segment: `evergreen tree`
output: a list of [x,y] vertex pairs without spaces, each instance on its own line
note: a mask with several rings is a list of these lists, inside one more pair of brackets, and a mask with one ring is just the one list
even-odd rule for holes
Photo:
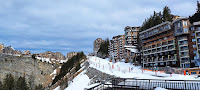
[[80,63],[80,61],[76,66],[76,71],[77,71],[81,68]]
[[40,83],[39,85],[35,86],[35,90],[44,90],[42,85]]
[[142,31],[148,29],[161,23],[166,21],[170,21],[171,23],[172,19],[172,15],[170,13],[172,12],[170,10],[166,5],[163,10],[163,14],[160,13],[162,12],[156,13],[155,10],[153,16],[149,16],[151,17],[146,19],[145,20],[143,23],[141,29],[140,27],[140,31]]
[[11,74],[7,74],[5,79],[4,80],[4,89],[7,90],[13,90],[14,89],[14,85],[15,83],[14,78]]
[[33,71],[28,79],[30,80],[28,80],[29,88],[32,90],[34,89],[35,85],[34,86],[35,80],[34,82],[35,77]]
[[107,58],[109,56],[108,51],[109,43],[109,39],[107,37],[104,42],[100,45],[100,48],[97,53],[97,56],[103,58]]
[[25,77],[21,77],[21,75],[16,82],[16,90],[28,90],[28,87],[26,82]]
[[58,80],[62,80],[60,79],[65,76],[73,67],[77,67],[75,66],[79,64],[77,63],[80,63],[80,60],[85,59],[83,58],[87,58],[86,57],[83,52],[79,52],[76,56],[74,56],[65,63],[62,65],[60,72],[55,78],[52,83],[53,86]]
[[200,12],[200,4],[198,0],[197,3],[197,12]]
[[3,85],[1,81],[0,82],[0,90],[3,90]]
[[154,26],[159,24],[162,23],[162,19],[157,15],[155,18],[154,22]]
[[189,16],[189,19],[191,23],[195,22],[200,21],[200,4],[198,0],[197,3],[197,9],[196,13],[191,16]]
[[163,21],[165,22],[166,21],[170,21],[171,23],[172,19],[171,11],[166,5],[163,10]]

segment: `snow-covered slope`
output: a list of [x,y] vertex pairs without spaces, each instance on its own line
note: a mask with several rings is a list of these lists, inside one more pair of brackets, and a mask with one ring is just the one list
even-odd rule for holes
[[[186,75],[186,76],[178,74],[172,74],[172,75],[159,72],[156,73],[151,71],[143,71],[142,73],[142,70],[140,66],[136,66],[132,65],[129,63],[120,62],[114,63],[108,61],[110,60],[106,59],[102,59],[97,57],[92,56],[88,56],[89,59],[88,60],[90,64],[89,68],[90,67],[96,68],[96,69],[108,74],[117,76],[118,77],[125,78],[129,78],[146,79],[166,79],[183,80],[200,80],[200,79],[197,79],[192,76]],[[88,82],[89,84],[90,80],[87,75],[84,74],[85,70],[75,78],[71,84],[64,90],[84,90],[84,88],[88,87]],[[165,90],[167,89],[157,87],[156,90]],[[157,74],[159,76],[164,76],[162,77],[158,77],[154,75]]]
[[[193,77],[195,76],[186,75],[186,76],[178,74],[171,74],[173,75],[163,73],[161,72],[156,72],[158,73],[151,71],[143,71],[143,72],[142,74],[142,70],[140,66],[136,66],[129,64],[131,63],[117,62],[118,63],[109,62],[109,60],[107,59],[102,59],[97,57],[91,56],[89,56],[90,67],[96,68],[96,69],[109,74],[114,75],[118,77],[125,78],[129,78],[146,79],[162,79],[179,80],[199,80]],[[158,76],[162,76],[163,77],[156,77]],[[156,74],[157,76],[155,76]]]

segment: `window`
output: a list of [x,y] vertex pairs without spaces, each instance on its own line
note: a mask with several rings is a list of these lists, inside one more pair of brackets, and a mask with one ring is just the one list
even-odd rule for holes
[[176,64],[176,61],[173,61],[172,64]]
[[165,25],[164,28],[165,29],[169,28],[169,26],[167,25]]
[[183,29],[181,28],[179,29],[178,30],[177,28],[176,33],[183,33]]
[[198,53],[196,52],[198,51],[193,51],[194,54]]
[[160,63],[160,65],[164,65],[164,63]]
[[143,36],[147,37],[148,33],[144,33],[146,34]]
[[192,36],[195,36],[195,33],[192,33]]
[[197,27],[197,30],[200,30],[200,27]]
[[194,59],[197,59],[196,55],[195,57],[194,55]]
[[159,30],[160,32],[162,29],[162,27],[160,27]]
[[188,41],[183,41],[184,46],[186,44],[188,44]]
[[178,27],[180,27],[180,23],[178,23]]
[[196,45],[193,45],[193,48],[196,48]]
[[195,28],[193,27],[189,28],[192,30],[195,30]]
[[173,54],[176,52],[174,51],[170,52]]
[[188,68],[190,67],[190,64],[185,64],[185,67]]
[[187,21],[183,21],[183,26],[187,26]]
[[196,72],[191,72],[191,74],[196,74]]
[[192,39],[192,42],[196,42],[196,39]]
[[178,22],[178,27],[182,26],[181,25],[181,22]]
[[188,28],[184,28],[184,33],[188,33]]
[[158,29],[154,30],[154,33],[157,33],[158,31]]

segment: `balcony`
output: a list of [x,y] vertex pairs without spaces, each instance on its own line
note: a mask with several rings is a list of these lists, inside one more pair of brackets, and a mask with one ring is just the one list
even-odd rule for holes
[[186,43],[180,43],[179,46],[180,47],[188,46],[188,44]]
[[170,56],[168,60],[169,61],[177,61],[177,56]]
[[184,41],[188,39],[186,37],[182,37],[177,41]]
[[190,61],[188,60],[181,60],[181,63],[190,63]]
[[170,46],[169,48],[168,46],[169,50],[171,49],[175,49],[174,46]]
[[166,47],[162,48],[162,51],[169,50],[167,49],[169,48]]
[[180,58],[184,58],[189,57],[189,55],[180,55]]

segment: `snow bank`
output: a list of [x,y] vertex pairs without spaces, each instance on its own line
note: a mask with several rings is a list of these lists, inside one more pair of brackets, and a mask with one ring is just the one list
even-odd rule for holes
[[90,81],[89,77],[83,73],[87,72],[85,71],[81,72],[77,77],[75,77],[73,81],[65,90],[84,90],[84,87],[85,89],[88,85]]
[[52,90],[60,90],[60,86],[59,86],[54,89]]
[[39,57],[35,57],[38,59],[42,61],[42,62],[46,62],[53,63],[51,62],[55,63],[55,61],[60,63],[64,63],[68,61],[67,59],[65,60],[61,60],[51,59],[51,60],[50,62],[50,58]]
[[169,90],[164,88],[159,87],[158,87],[153,90]]

